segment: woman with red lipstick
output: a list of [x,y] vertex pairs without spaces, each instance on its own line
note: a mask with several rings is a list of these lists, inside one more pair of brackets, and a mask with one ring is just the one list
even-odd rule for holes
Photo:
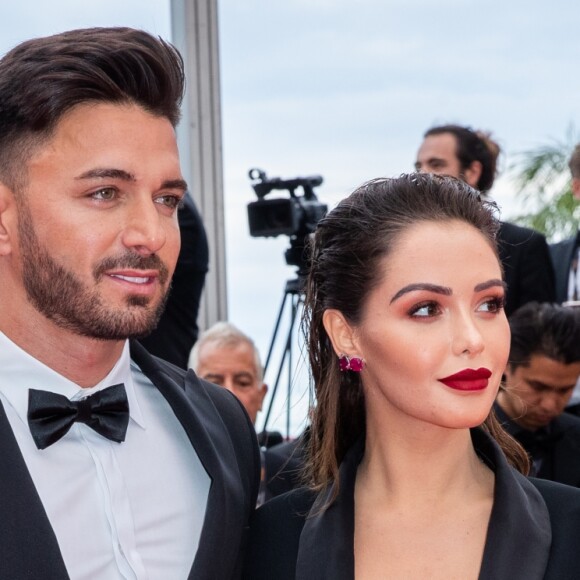
[[254,580],[428,579],[551,580],[579,577],[580,553],[576,546],[580,532],[580,490],[525,478],[529,463],[523,449],[500,428],[492,409],[509,352],[509,327],[503,310],[505,287],[494,238],[498,225],[493,205],[480,200],[478,193],[460,180],[414,174],[365,183],[320,221],[313,240],[305,308],[305,328],[317,404],[313,412],[306,487],[267,502],[254,517],[245,577]]

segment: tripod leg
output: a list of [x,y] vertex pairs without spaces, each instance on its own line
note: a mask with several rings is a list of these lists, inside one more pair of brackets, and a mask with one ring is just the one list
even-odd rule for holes
[[281,320],[286,303],[287,298],[290,297],[290,324],[280,363],[277,372],[263,426],[263,430],[266,430],[269,421],[285,362],[289,357],[288,370],[288,389],[287,412],[286,424],[287,436],[289,436],[290,430],[290,395],[292,384],[292,359],[291,355],[293,331],[298,312],[298,305],[302,302],[300,293],[293,290],[292,287],[288,282],[286,288],[276,323],[265,367],[269,364],[278,333]]
[[285,304],[288,297],[288,293],[285,293],[282,300],[277,317],[271,341],[270,342],[268,353],[264,365],[264,374],[268,367],[274,347],[279,329],[280,324],[284,310]]

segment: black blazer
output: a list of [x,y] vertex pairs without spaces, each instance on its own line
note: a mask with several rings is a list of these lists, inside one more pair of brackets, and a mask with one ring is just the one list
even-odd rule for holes
[[[211,480],[206,515],[198,549],[189,576],[190,580],[221,580],[239,578],[243,554],[242,549],[246,541],[248,520],[255,506],[260,476],[260,460],[254,427],[237,399],[224,389],[198,379],[192,370],[186,373],[174,366],[150,355],[137,343],[131,343],[131,357],[167,400],[184,428]],[[4,466],[0,470],[0,578],[8,580],[65,580],[69,578],[53,531],[25,463],[2,406],[0,404],[0,457]]]
[[[480,429],[474,429],[471,436],[478,455],[495,471],[494,503],[491,514],[479,578],[485,580],[577,580],[580,576],[580,490],[553,482],[526,478],[510,467],[496,443]],[[354,490],[357,467],[364,452],[364,441],[360,440],[347,454],[339,469],[340,490],[336,501],[322,513],[318,509],[330,495],[332,488],[318,495],[304,488],[277,497],[263,505],[254,515],[244,575],[247,580],[352,580],[354,576]]]
[[[549,438],[548,445],[549,451],[543,459],[538,472],[537,477],[580,488],[580,417],[567,413],[563,413],[551,422],[549,426]],[[524,431],[514,422],[510,419],[496,402],[494,406],[498,420],[502,423],[503,427],[532,455],[533,451],[530,447]]]
[[501,222],[497,238],[499,254],[504,270],[504,277],[508,287],[505,311],[508,316],[523,304],[533,301],[544,302],[555,302],[554,275],[548,245],[544,236],[532,229],[521,227],[511,223]]
[[568,287],[569,277],[573,255],[577,245],[577,237],[572,237],[557,243],[550,245],[550,251],[555,277],[555,284],[556,302],[561,303],[568,299]]

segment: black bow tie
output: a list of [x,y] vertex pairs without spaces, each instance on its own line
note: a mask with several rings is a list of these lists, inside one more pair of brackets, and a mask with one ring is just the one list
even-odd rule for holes
[[65,396],[42,390],[29,389],[28,422],[32,436],[38,449],[43,449],[53,444],[65,435],[70,429],[75,421],[84,423],[103,436],[117,442],[124,441],[129,420],[129,407],[124,384],[117,384],[78,401],[70,401]]

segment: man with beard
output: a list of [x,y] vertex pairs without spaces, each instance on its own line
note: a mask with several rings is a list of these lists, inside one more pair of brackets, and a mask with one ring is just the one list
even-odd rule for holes
[[[162,311],[180,247],[177,210],[187,189],[180,170],[175,134],[184,82],[181,57],[172,46],[141,31],[122,28],[77,30],[20,44],[0,60],[0,498],[0,578],[88,579],[238,578],[245,528],[258,492],[260,460],[252,424],[235,396],[150,355],[134,339],[151,332]],[[228,547],[215,557],[216,544]]]

